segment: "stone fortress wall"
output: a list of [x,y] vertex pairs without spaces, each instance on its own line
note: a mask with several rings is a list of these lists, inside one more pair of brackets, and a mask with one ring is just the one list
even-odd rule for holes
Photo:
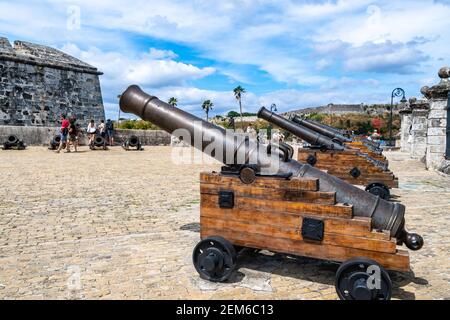
[[438,74],[441,79],[439,83],[431,87],[425,86],[420,90],[423,95],[423,99],[412,98],[400,112],[402,120],[400,135],[401,135],[401,151],[409,153],[412,158],[421,159],[426,165],[428,169],[436,169],[445,173],[450,174],[450,153],[446,150],[450,150],[450,142],[448,137],[450,132],[450,125],[448,118],[450,111],[450,68],[443,67],[439,70]]
[[0,38],[0,125],[19,126],[32,126],[55,127],[59,126],[60,114],[75,115],[81,125],[85,126],[91,118],[97,121],[105,117],[99,78],[102,73],[92,66],[53,48],[26,42],[15,41],[13,47],[7,38]]

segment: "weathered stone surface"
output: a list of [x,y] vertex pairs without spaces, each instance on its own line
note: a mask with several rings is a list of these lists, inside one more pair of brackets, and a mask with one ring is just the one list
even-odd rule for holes
[[0,125],[35,126],[57,126],[61,114],[76,116],[81,123],[86,124],[92,118],[98,121],[105,116],[99,80],[100,73],[96,68],[53,48],[20,41],[16,41],[13,49],[7,38],[0,38]]
[[[422,158],[425,153],[426,168],[433,169],[439,169],[444,159],[447,140],[450,135],[448,132],[447,123],[448,110],[450,102],[449,94],[450,90],[450,68],[444,67],[439,70],[438,74],[441,79],[439,83],[431,87],[424,87],[420,90],[426,99],[421,101],[414,98],[409,100],[409,106],[402,111],[401,144],[401,151],[407,151],[411,141],[410,153],[413,158]],[[410,125],[410,136],[405,132]],[[410,112],[412,120],[408,119]]]
[[400,143],[400,147],[402,152],[411,152],[412,140],[412,116],[411,112],[401,112],[401,121],[400,136],[401,138]]

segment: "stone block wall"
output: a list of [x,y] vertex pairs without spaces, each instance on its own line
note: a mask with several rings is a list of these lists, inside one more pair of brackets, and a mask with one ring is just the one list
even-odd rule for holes
[[[22,140],[28,145],[33,146],[48,146],[53,137],[59,133],[59,127],[49,127],[15,126],[0,126],[0,145],[4,143],[9,135],[15,135]],[[143,145],[170,145],[171,141],[171,135],[164,131],[160,130],[115,130],[115,144],[121,144],[124,140],[132,135],[138,136]],[[88,142],[87,135],[83,133],[80,137],[80,144],[85,146]]]
[[58,50],[49,47],[18,41],[14,42],[14,48],[6,38],[0,38],[0,125],[25,126],[36,126],[51,127],[59,125],[60,115],[65,114],[71,116],[76,116],[80,124],[86,125],[91,118],[97,121],[105,117],[99,78],[102,73],[95,68]]
[[406,111],[404,112],[400,112],[401,116],[400,140],[400,151],[410,153],[411,151],[411,137],[410,137],[412,129],[412,119],[413,119],[410,111]]
[[427,125],[428,121],[427,118],[428,114],[428,110],[412,110],[411,135],[411,149],[410,153],[412,158],[419,159],[424,159],[426,154],[427,146],[427,129],[428,129]]

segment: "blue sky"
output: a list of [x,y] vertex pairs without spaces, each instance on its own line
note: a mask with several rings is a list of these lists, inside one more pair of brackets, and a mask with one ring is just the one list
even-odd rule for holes
[[341,1],[245,0],[238,1],[186,0],[145,1],[93,0],[0,1],[0,36],[7,36],[10,41],[24,40],[53,46],[92,64],[104,72],[101,81],[107,117],[116,118],[118,110],[117,97],[129,84],[138,84],[148,92],[165,100],[172,96],[178,97],[179,107],[202,116],[201,103],[208,98],[215,104],[212,114],[221,114],[239,108],[231,90],[239,84],[248,90],[242,99],[245,111],[256,111],[261,106],[276,103],[280,112],[330,103],[389,103],[391,89],[401,86],[410,96],[420,96],[420,86],[436,84],[438,68],[450,64],[450,0],[439,0],[370,1],[366,0]]

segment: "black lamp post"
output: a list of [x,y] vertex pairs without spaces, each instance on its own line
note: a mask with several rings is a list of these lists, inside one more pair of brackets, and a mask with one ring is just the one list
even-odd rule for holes
[[392,91],[391,98],[390,116],[389,123],[389,146],[393,146],[392,145],[393,136],[392,138],[393,114],[393,105],[394,97],[399,97],[401,96],[402,98],[400,102],[402,103],[406,103],[405,92],[402,88],[397,88]]
[[[118,123],[119,125],[120,121],[121,110],[119,105],[118,120],[117,124]],[[117,97],[119,101],[121,97],[121,96],[122,95],[118,95]]]
[[[268,137],[269,141],[271,141],[272,135],[272,126],[269,122],[268,131]],[[277,108],[275,103],[272,103],[270,107],[270,111],[273,112],[277,112]]]

